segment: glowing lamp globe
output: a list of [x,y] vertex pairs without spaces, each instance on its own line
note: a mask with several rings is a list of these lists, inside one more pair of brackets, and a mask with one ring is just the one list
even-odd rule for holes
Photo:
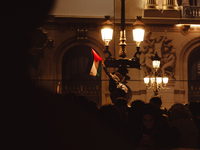
[[106,45],[109,45],[109,43],[112,39],[113,33],[113,29],[109,28],[103,28],[105,29],[101,29],[102,40],[104,41]]

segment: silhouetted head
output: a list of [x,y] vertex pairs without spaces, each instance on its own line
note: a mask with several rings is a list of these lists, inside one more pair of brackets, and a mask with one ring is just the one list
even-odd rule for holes
[[152,98],[151,98],[149,103],[153,105],[157,110],[159,110],[162,104],[162,101],[160,97],[154,97]]
[[73,100],[74,102],[77,97],[76,94],[72,93],[66,93],[64,96],[65,100],[73,102]]
[[93,101],[88,101],[88,106],[86,111],[90,113],[91,114],[95,114],[98,109],[97,104]]
[[121,97],[120,97],[118,98],[117,98],[114,104],[116,106],[119,108],[121,108],[123,106],[127,106],[127,100],[125,98]]
[[96,117],[106,125],[111,128],[118,133],[120,133],[121,127],[121,122],[122,120],[121,115],[119,110],[116,106],[112,105],[105,105],[101,107],[96,113]]
[[121,97],[117,98],[117,99],[114,104],[116,106],[117,106],[122,113],[126,113],[127,109],[127,100],[125,98]]
[[74,101],[75,104],[80,107],[84,109],[86,109],[88,104],[88,100],[85,96],[81,95],[77,96],[77,97]]
[[144,108],[145,103],[141,100],[134,100],[131,104],[131,108],[133,109],[137,109],[142,110],[143,106]]
[[191,112],[189,111],[188,107],[182,104],[178,103],[175,103],[177,104],[172,105],[170,109],[169,108],[169,112],[170,120],[172,121],[180,119],[190,119],[191,117]]

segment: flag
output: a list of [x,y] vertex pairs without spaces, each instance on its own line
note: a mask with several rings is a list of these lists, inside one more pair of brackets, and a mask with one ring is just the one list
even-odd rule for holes
[[101,64],[98,62],[104,60],[96,53],[94,49],[92,49],[92,53],[94,57],[93,56],[94,60],[93,58],[93,63],[90,71],[90,75],[95,76],[100,76],[99,72],[101,68],[100,67]]

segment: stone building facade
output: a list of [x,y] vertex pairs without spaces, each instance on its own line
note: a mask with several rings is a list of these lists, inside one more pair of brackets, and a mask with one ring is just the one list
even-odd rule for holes
[[[150,74],[151,70],[148,66],[146,59],[149,48],[153,48],[151,53],[157,52],[163,60],[161,64],[161,74],[165,74],[169,77],[168,90],[161,90],[160,95],[162,96],[163,106],[168,108],[175,103],[185,103],[200,100],[200,11],[200,7],[190,5],[189,1],[178,2],[174,0],[164,0],[162,4],[163,8],[160,8],[159,0],[146,0],[133,5],[131,1],[126,3],[126,18],[125,22],[127,50],[127,58],[132,58],[136,50],[136,46],[132,36],[132,25],[138,15],[142,17],[141,21],[145,24],[145,37],[140,47],[141,52],[140,59],[141,69],[134,68],[130,68],[128,75],[131,77],[127,84],[131,90],[131,101],[138,99],[148,102],[153,94],[152,89],[146,89],[143,79],[144,76]],[[92,48],[105,60],[106,56],[103,52],[105,48],[104,43],[101,38],[101,23],[105,21],[104,16],[100,17],[64,16],[49,15],[43,23],[38,28],[33,30],[30,34],[30,47],[28,51],[30,59],[29,68],[30,77],[35,85],[45,88],[53,92],[57,92],[63,94],[70,92],[76,93],[77,95],[82,94],[95,101],[99,106],[112,103],[110,99],[110,93],[108,89],[109,85],[109,78],[102,68],[100,77],[91,77],[88,73],[88,65],[90,62],[90,49]],[[120,23],[120,1],[116,1],[114,7],[114,16],[111,16],[111,20],[114,24],[114,32],[113,39],[110,43],[109,49],[113,57],[118,60]],[[131,14],[132,9],[136,9],[142,6],[140,13],[135,13],[133,17]],[[108,68],[108,72],[114,72],[117,68]]]

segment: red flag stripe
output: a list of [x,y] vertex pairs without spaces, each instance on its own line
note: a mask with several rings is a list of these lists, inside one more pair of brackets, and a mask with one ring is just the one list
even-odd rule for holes
[[94,49],[92,49],[92,50],[94,57],[95,62],[104,60],[96,53]]

